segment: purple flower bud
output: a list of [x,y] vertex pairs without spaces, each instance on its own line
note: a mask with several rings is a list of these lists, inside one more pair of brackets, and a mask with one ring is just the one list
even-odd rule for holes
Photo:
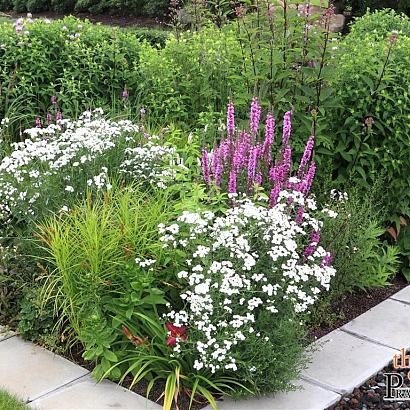
[[261,114],[261,107],[259,104],[257,97],[253,97],[251,106],[250,123],[250,128],[254,136],[257,132],[259,127],[260,118]]
[[292,126],[291,121],[292,115],[292,111],[287,111],[284,116],[283,129],[283,135],[282,142],[285,147],[288,143],[291,135]]
[[124,88],[123,92],[122,93],[122,97],[125,101],[126,100],[129,98],[129,94],[127,88]]
[[54,94],[51,98],[51,102],[53,106],[56,106],[57,104],[57,98]]
[[209,160],[207,151],[204,146],[202,149],[202,156],[201,161],[203,178],[206,185],[209,185],[210,183],[210,175]]
[[228,103],[227,112],[227,128],[228,136],[231,137],[234,135],[235,127],[234,108],[234,106],[232,102],[231,101]]
[[46,120],[47,124],[49,125],[52,121],[52,117],[50,113],[48,112],[47,111]]

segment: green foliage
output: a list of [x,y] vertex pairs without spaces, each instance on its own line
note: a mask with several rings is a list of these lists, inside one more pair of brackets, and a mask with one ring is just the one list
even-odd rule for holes
[[11,24],[1,24],[0,33],[4,47],[0,64],[0,81],[2,85],[0,117],[7,115],[14,116],[16,122],[13,126],[17,132],[20,127],[25,128],[32,126],[36,115],[44,116],[51,107],[50,97],[57,94],[60,104],[60,108],[66,116],[75,117],[84,109],[94,105],[111,109],[120,98],[123,89],[127,87],[131,97],[135,96],[138,83],[138,59],[140,43],[137,37],[130,32],[118,29],[114,29],[81,21],[71,17],[61,20],[55,20],[48,24],[41,20],[36,20],[32,23],[24,20],[24,30],[29,34],[18,34]]
[[70,12],[74,11],[81,12],[89,12],[94,14],[98,14],[106,12],[129,13],[136,16],[146,15],[151,16],[165,16],[168,9],[169,1],[167,0],[78,0],[3,0],[0,4],[0,10],[7,11],[13,8],[17,12],[23,12],[25,11],[36,12],[52,10],[60,12]]
[[388,9],[380,10],[372,12],[368,11],[362,18],[356,18],[350,28],[350,32],[352,36],[356,37],[364,36],[369,34],[378,38],[385,38],[390,36],[393,31],[397,31],[401,35],[410,36],[410,20],[407,16]]
[[333,298],[358,289],[386,286],[396,273],[399,265],[398,255],[399,251],[397,247],[387,245],[380,240],[385,231],[381,226],[383,218],[382,204],[378,197],[380,190],[380,186],[373,186],[372,190],[354,189],[349,192],[347,201],[342,194],[334,193],[329,207],[338,213],[337,218],[328,218],[322,231],[322,242],[326,249],[330,250],[334,256],[333,265],[337,272],[331,283],[331,291]]
[[20,305],[20,319],[18,325],[18,332],[23,338],[34,341],[40,342],[43,337],[49,338],[53,333],[54,324],[53,311],[52,306],[42,307],[39,296],[40,288],[33,288],[26,291]]
[[140,41],[147,41],[151,46],[159,48],[164,47],[169,34],[169,32],[165,30],[158,29],[138,28],[130,28],[129,31],[133,33]]
[[[395,27],[399,30],[405,31],[410,24],[408,18],[384,12],[380,19],[380,28],[375,28],[375,19],[370,13],[358,20],[358,30],[353,26],[351,33],[345,37],[342,46],[343,50],[332,83],[338,93],[343,108],[332,111],[331,125],[334,132],[332,154],[338,183],[344,184],[351,179],[358,185],[369,187],[383,174],[385,178],[385,187],[387,194],[387,208],[390,218],[395,214],[408,214],[410,199],[410,136],[409,129],[410,95],[408,85],[410,81],[410,37],[401,33],[388,35],[385,30]],[[365,34],[367,23],[371,29]]]
[[[160,286],[161,277],[154,272],[155,267],[146,272],[139,268],[135,261],[136,256],[142,259],[156,257],[158,267],[162,262],[162,250],[158,242],[157,225],[169,216],[171,202],[165,193],[144,193],[135,187],[113,193],[107,193],[100,199],[93,202],[90,198],[67,215],[49,220],[40,229],[40,236],[51,267],[45,276],[42,295],[43,304],[52,303],[61,326],[67,318],[70,326],[85,346],[85,358],[97,361],[96,374],[100,378],[111,365],[107,364],[110,354],[106,352],[112,347],[111,343],[123,337],[122,333],[117,329],[119,325],[129,321],[137,326],[138,316],[149,310],[148,314],[153,314],[159,322],[155,307],[165,303]],[[117,325],[112,328],[102,325],[115,320]]]
[[299,151],[313,126],[319,145],[328,147],[332,137],[325,125],[326,111],[338,105],[333,92],[328,85],[334,60],[330,57],[335,54],[337,47],[332,46],[332,38],[326,29],[311,30],[307,37],[305,30],[312,20],[301,18],[291,7],[285,15],[278,10],[271,20],[262,5],[258,13],[252,13],[220,27],[204,22],[200,30],[171,34],[163,49],[158,50],[143,45],[140,56],[140,100],[148,109],[151,117],[168,122],[182,122],[190,126],[208,125],[207,140],[213,141],[217,134],[212,128],[221,118],[229,98],[233,99],[239,118],[247,118],[248,103],[256,92],[265,109],[272,108],[275,114],[294,109],[294,138]]
[[402,216],[395,221],[395,227],[390,226],[387,231],[390,235],[394,241],[395,245],[398,246],[401,258],[401,271],[404,276],[409,283],[410,281],[410,234],[409,219]]

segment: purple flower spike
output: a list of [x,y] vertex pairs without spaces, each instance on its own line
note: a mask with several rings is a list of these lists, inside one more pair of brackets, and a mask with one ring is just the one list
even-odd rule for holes
[[59,111],[57,111],[56,116],[56,121],[58,121],[62,120],[62,113]]
[[230,172],[229,176],[228,187],[228,193],[236,193],[236,185],[237,175],[235,170],[233,168]]
[[306,167],[311,158],[313,149],[314,147],[314,137],[312,134],[309,139],[307,143],[300,163],[298,171],[298,174],[300,178],[303,176]]
[[265,126],[265,139],[262,152],[263,152],[263,157],[265,160],[267,166],[269,166],[271,162],[271,151],[274,141],[274,131],[275,123],[273,115],[270,112],[267,116]]
[[40,117],[36,117],[35,123],[37,128],[42,128],[42,123]]
[[232,102],[231,101],[228,103],[227,112],[227,126],[228,136],[231,137],[234,135],[235,127],[234,108],[234,106]]
[[251,148],[250,147],[248,166],[248,189],[250,190],[255,180],[256,171],[258,162],[258,158],[260,150],[260,146],[258,145]]
[[258,172],[255,177],[255,184],[256,184],[260,186],[262,185],[263,177],[262,173],[260,172]]
[[285,183],[291,169],[291,149],[290,145],[287,145],[284,150],[283,157],[283,175],[285,179]]
[[210,184],[210,173],[209,160],[208,153],[205,147],[203,147],[202,150],[202,156],[201,160],[202,170],[204,182],[208,185]]
[[270,207],[274,207],[277,203],[279,197],[281,186],[277,182],[271,192],[270,197],[269,205]]
[[57,98],[54,94],[51,98],[51,102],[54,107],[57,105]]
[[314,161],[312,161],[310,165],[307,173],[305,178],[303,182],[303,193],[306,195],[310,192],[313,182],[316,170],[316,165]]
[[251,107],[250,124],[250,128],[254,136],[257,132],[258,131],[261,113],[261,107],[259,104],[257,97],[253,97]]
[[307,258],[312,255],[315,251],[316,250],[316,246],[311,244],[307,246],[304,251],[304,257]]
[[123,92],[122,93],[122,97],[125,101],[126,100],[129,98],[129,94],[127,88],[124,88]]
[[291,134],[292,126],[291,121],[292,115],[292,111],[287,111],[284,116],[283,129],[283,137],[282,141],[284,146],[286,146],[288,144]]
[[48,112],[47,111],[46,121],[48,125],[52,122],[52,117],[50,113]]

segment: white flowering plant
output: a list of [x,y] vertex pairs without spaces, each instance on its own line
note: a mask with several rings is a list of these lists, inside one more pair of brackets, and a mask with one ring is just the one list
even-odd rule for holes
[[87,111],[76,121],[62,119],[44,128],[38,127],[26,131],[29,137],[21,142],[13,144],[13,151],[0,162],[0,217],[18,220],[37,220],[49,212],[68,211],[76,200],[84,198],[88,192],[110,190],[114,181],[137,182],[163,189],[174,179],[177,171],[184,169],[175,148],[161,144],[160,137],[144,134],[139,126],[128,120],[113,121],[104,118],[102,110],[98,109],[92,112]]
[[[278,204],[271,208],[248,199],[239,200],[235,207],[228,209],[225,215],[219,217],[210,211],[197,212],[184,212],[172,225],[159,227],[165,248],[179,257],[175,272],[181,288],[180,299],[165,316],[169,333],[167,343],[173,350],[171,355],[182,360],[190,360],[195,371],[216,377],[220,375],[230,375],[243,382],[255,393],[263,393],[288,388],[291,378],[296,375],[302,364],[301,341],[304,335],[303,317],[318,298],[321,292],[329,289],[330,280],[335,274],[330,255],[319,243],[319,232],[323,223],[308,213],[316,211],[316,203],[311,199],[306,200],[300,192],[281,191]],[[302,206],[306,209],[302,223],[296,221],[297,209]]]

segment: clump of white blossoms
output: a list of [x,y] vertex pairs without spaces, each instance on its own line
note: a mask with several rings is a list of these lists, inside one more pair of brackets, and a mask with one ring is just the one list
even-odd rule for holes
[[64,119],[43,128],[33,128],[25,131],[29,138],[13,145],[13,152],[0,162],[0,202],[2,206],[0,212],[5,211],[15,217],[33,216],[42,208],[56,211],[67,208],[71,196],[83,197],[87,190],[111,190],[110,179],[120,174],[125,180],[145,182],[160,188],[165,188],[175,175],[177,167],[183,167],[174,148],[161,145],[158,137],[147,135],[140,131],[140,127],[128,120],[112,121],[104,118],[102,110],[98,109],[92,112],[87,111],[76,121]]
[[[181,311],[171,311],[166,317],[176,326],[187,327],[188,336],[186,340],[179,340],[174,349],[174,354],[178,355],[185,349],[194,349],[194,368],[199,371],[207,369],[214,373],[220,371],[236,371],[239,367],[253,373],[256,360],[247,362],[241,361],[241,351],[250,337],[257,338],[257,343],[271,344],[269,334],[261,332],[258,321],[262,314],[274,321],[284,317],[292,317],[297,321],[313,305],[322,291],[329,289],[331,279],[336,273],[331,264],[331,255],[319,245],[322,222],[312,217],[317,205],[313,199],[305,199],[301,193],[284,191],[280,193],[278,204],[271,208],[257,204],[248,199],[241,200],[223,216],[216,216],[210,211],[193,213],[185,212],[171,226],[159,225],[165,247],[176,248],[178,253],[186,255],[184,266],[177,274],[183,288],[181,298],[185,306]],[[297,210],[302,205],[305,210],[302,221],[297,219]],[[271,350],[276,349],[272,343]]]

